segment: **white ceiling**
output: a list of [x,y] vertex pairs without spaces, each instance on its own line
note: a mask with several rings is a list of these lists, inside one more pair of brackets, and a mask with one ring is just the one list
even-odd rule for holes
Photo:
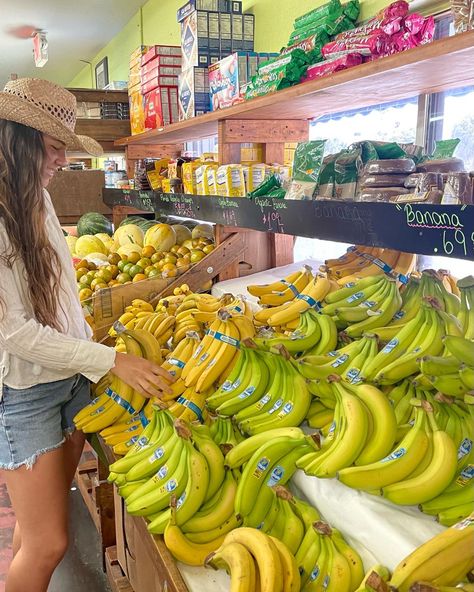
[[[10,74],[15,73],[20,77],[41,77],[66,86],[84,66],[80,59],[90,61],[126,24],[147,0],[0,0],[0,90],[10,78]],[[28,35],[37,28],[46,31],[49,48],[49,62],[42,68],[36,68],[34,64],[32,39]],[[20,34],[27,38],[17,38]],[[11,33],[16,29],[16,35]]]

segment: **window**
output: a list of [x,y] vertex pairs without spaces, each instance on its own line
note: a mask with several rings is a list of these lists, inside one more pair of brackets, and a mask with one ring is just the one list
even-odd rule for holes
[[326,139],[325,154],[335,153],[355,142],[365,140],[371,140],[407,143],[415,143],[418,113],[418,97],[405,100],[383,104],[346,112],[324,116],[312,122],[310,130],[310,139]]

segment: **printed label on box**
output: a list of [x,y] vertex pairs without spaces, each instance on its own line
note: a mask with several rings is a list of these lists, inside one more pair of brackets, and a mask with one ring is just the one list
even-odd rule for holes
[[253,14],[243,14],[243,49],[247,51],[253,51],[254,47],[254,38],[255,22],[255,18]]
[[219,15],[220,37],[220,48],[221,52],[230,52],[232,45],[231,22],[231,15],[222,13]]
[[220,30],[219,13],[208,13],[208,25],[209,47],[211,49],[215,49],[219,50],[220,46]]

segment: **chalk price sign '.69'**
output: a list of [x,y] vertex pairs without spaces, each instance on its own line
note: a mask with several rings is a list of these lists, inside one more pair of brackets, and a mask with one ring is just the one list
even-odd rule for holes
[[[416,206],[418,205],[404,204],[403,211],[407,227],[418,229],[420,237],[423,242],[429,237],[433,239],[432,246],[433,254],[439,255],[467,257],[474,256],[474,222],[472,209],[465,206],[444,206],[442,209]],[[397,210],[402,210],[402,206],[397,206]]]

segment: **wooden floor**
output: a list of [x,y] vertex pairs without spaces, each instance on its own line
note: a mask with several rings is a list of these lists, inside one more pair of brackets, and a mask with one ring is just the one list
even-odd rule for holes
[[[106,575],[102,568],[102,561],[97,532],[87,509],[78,490],[74,486],[71,492],[70,515],[70,524],[71,540],[69,550],[53,576],[48,592],[110,592]],[[0,477],[0,592],[4,592],[6,575],[12,556],[11,545],[15,520],[6,486]]]

